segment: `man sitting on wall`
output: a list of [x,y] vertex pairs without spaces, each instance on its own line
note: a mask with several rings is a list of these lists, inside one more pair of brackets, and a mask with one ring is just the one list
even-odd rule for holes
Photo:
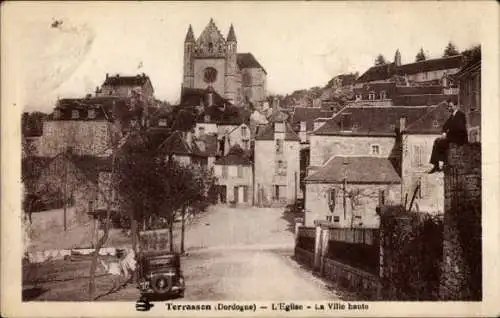
[[441,137],[437,138],[434,142],[430,162],[434,167],[428,172],[431,174],[442,170],[438,162],[446,162],[447,152],[450,143],[461,145],[467,143],[466,117],[464,113],[458,109],[458,105],[456,105],[450,100],[448,100],[448,109],[452,114],[445,123],[443,127],[443,133]]

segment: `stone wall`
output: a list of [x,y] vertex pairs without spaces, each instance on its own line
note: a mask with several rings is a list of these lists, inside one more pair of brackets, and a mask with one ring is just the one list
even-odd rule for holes
[[[229,203],[235,199],[234,192],[234,188],[238,186],[238,198],[239,203],[245,203],[250,205],[252,204],[253,186],[253,179],[252,166],[242,166],[242,171],[243,173],[241,177],[238,177],[238,165],[232,165],[226,166],[228,170],[228,174],[227,177],[223,177],[222,173],[223,165],[215,165],[214,170],[215,175],[218,180],[218,185],[222,185],[226,186],[226,202]],[[243,202],[244,195],[242,189],[239,188],[246,185],[247,189],[247,202]]]
[[413,208],[421,212],[425,212],[433,214],[443,214],[444,210],[444,178],[442,173],[428,174],[432,167],[429,162],[434,141],[440,135],[434,135],[430,134],[424,135],[418,135],[414,134],[410,135],[404,135],[403,139],[402,156],[402,198],[407,194],[409,203],[419,182],[421,186],[417,194],[413,206]]
[[[299,153],[300,149],[300,145],[298,141],[289,141],[285,140],[283,143],[283,154],[276,154],[275,140],[257,140],[255,143],[254,158],[255,180],[254,184],[255,188],[255,204],[259,205],[266,205],[291,203],[295,201],[300,191],[299,185],[300,171]],[[276,174],[276,166],[279,159],[284,161],[286,166],[286,174],[280,176]],[[280,186],[280,196],[282,200],[274,202],[273,198],[274,188],[275,184]]]
[[444,182],[445,196],[443,259],[440,292],[440,299],[445,300],[482,300],[482,247],[481,208],[481,145],[477,143],[461,146],[451,145],[448,154],[448,163],[445,169],[445,178]]
[[39,139],[38,156],[52,157],[64,151],[69,147],[73,147],[73,153],[80,155],[98,155],[102,153],[111,146],[113,130],[110,123],[104,120],[100,121],[68,120],[58,120],[54,121],[45,121],[43,128],[43,136]]
[[[357,227],[362,227],[377,228],[379,225],[379,218],[376,212],[376,208],[379,204],[379,197],[380,191],[384,191],[386,201],[399,203],[401,199],[401,184],[347,184],[346,192],[359,193],[351,199],[346,196],[346,210],[344,214],[343,197],[343,188],[342,184],[306,184],[306,192],[305,211],[306,209],[305,222],[305,226],[313,226],[315,220],[327,220],[327,216],[337,217],[337,219],[330,220],[340,227],[351,227],[351,224]],[[332,212],[329,207],[329,191],[335,189],[336,197],[334,211]]]
[[[319,136],[314,134],[310,136],[311,153],[310,151],[310,166],[322,166],[331,156],[373,156],[389,158],[395,145],[395,137],[374,137],[352,136]],[[379,154],[377,155],[372,154],[372,145],[379,145]]]

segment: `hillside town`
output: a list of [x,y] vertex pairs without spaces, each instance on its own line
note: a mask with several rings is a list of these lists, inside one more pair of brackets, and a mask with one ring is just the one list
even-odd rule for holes
[[[462,243],[463,232],[449,228],[458,200],[470,198],[470,215],[463,222],[476,225],[479,214],[479,230],[471,225],[467,237],[480,247],[481,46],[459,50],[451,43],[444,42],[442,55],[428,59],[422,50],[412,63],[402,64],[403,53],[394,42],[394,55],[390,61],[379,55],[371,68],[336,75],[322,87],[305,88],[285,96],[268,93],[267,72],[256,53],[240,52],[236,24],[223,33],[212,18],[199,34],[188,25],[184,42],[172,49],[183,51],[183,71],[179,102],[171,103],[155,97],[155,81],[146,74],[102,74],[101,84],[92,91],[81,92],[81,97],[60,97],[49,113],[24,113],[22,120],[22,157],[23,205],[27,235],[23,271],[23,300],[88,300],[87,294],[72,291],[87,289],[87,279],[68,287],[49,279],[58,275],[87,276],[91,262],[75,250],[145,249],[142,238],[149,232],[166,230],[165,248],[181,255],[186,288],[181,291],[186,300],[291,299],[399,300],[396,296],[406,295],[406,300],[477,299],[481,284],[481,259]],[[457,108],[466,115],[466,145],[450,145],[447,162],[434,173],[430,160],[436,140],[442,136],[445,124]],[[388,235],[397,231],[388,220],[393,215],[429,223],[421,228],[433,232],[422,239],[413,238],[414,248],[388,244]],[[416,261],[398,272],[418,272],[426,287],[407,286],[395,278],[393,268],[403,256],[394,252],[410,250],[421,254],[403,257],[411,260],[427,255],[425,267]],[[99,298],[94,290],[92,300],[137,300],[139,291],[131,284]],[[94,269],[97,289],[112,284],[101,277],[115,252],[110,252]],[[464,157],[470,158],[470,170],[463,165]],[[460,264],[460,273],[450,270],[452,265]],[[468,185],[479,177],[473,192]],[[55,267],[67,269],[67,273],[53,271]],[[281,276],[279,284],[275,284],[277,271]],[[454,194],[460,183],[462,193]]]

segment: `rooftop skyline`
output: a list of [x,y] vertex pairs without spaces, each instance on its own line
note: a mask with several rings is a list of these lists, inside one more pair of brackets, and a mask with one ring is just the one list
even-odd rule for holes
[[179,99],[182,77],[184,39],[190,23],[197,38],[212,17],[222,34],[226,37],[232,22],[238,43],[238,53],[251,52],[268,72],[268,93],[286,94],[296,90],[325,85],[332,77],[342,73],[357,72],[361,74],[374,64],[375,57],[381,52],[390,63],[397,48],[401,53],[403,63],[411,63],[422,46],[428,58],[439,58],[450,40],[461,50],[483,42],[486,28],[480,15],[474,13],[474,4],[467,2],[445,2],[423,3],[396,2],[350,3],[289,2],[269,3],[260,2],[234,3],[159,3],[150,3],[123,3],[119,4],[95,3],[91,6],[80,3],[45,3],[41,5],[11,4],[5,7],[13,12],[22,9],[25,15],[7,14],[11,35],[7,40],[7,52],[15,52],[15,67],[20,94],[27,111],[38,110],[49,112],[57,98],[82,97],[92,92],[104,81],[106,74],[134,75],[145,72],[152,81],[157,98],[174,103]]

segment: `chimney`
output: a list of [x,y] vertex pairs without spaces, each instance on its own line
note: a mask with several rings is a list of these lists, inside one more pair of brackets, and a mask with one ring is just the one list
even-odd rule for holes
[[106,79],[110,78],[109,77],[109,73],[106,73]]
[[406,124],[406,119],[405,117],[401,117],[399,120],[399,131],[400,133],[404,132]]

